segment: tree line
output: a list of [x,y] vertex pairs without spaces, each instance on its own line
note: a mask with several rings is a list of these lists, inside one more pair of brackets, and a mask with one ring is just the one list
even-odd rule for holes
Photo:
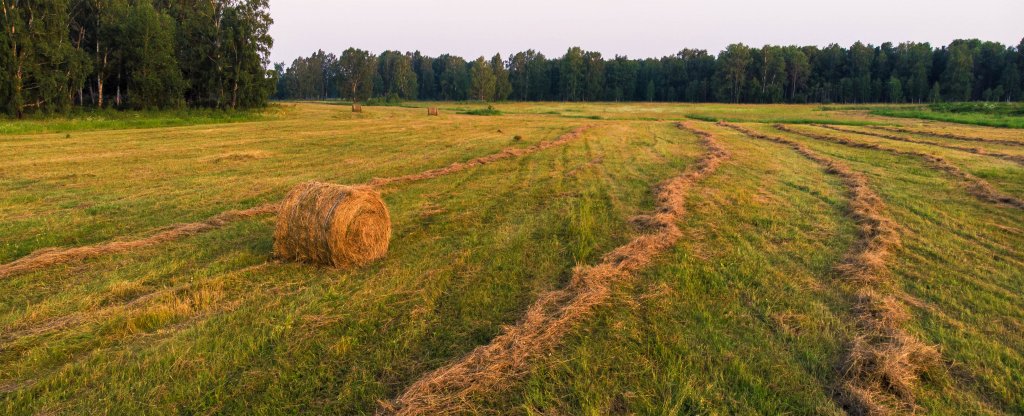
[[282,63],[274,64],[278,79],[275,99],[345,99],[363,102],[370,99],[570,101],[630,101],[772,103],[886,103],[960,101],[1022,101],[1024,62],[1024,39],[1017,47],[973,39],[953,41],[950,45],[936,48],[927,43],[887,43],[877,46],[858,42],[846,48],[833,44],[823,48],[815,46],[766,46],[756,48],[734,43],[715,56],[704,50],[685,49],[674,55],[660,58],[632,59],[622,55],[606,60],[600,53],[572,47],[561,57],[549,58],[534,50],[516,53],[503,60],[501,55],[469,61],[447,53],[433,58],[417,52],[386,51],[378,55],[352,47],[337,55],[320,50],[308,57],[300,57],[287,67]]
[[273,93],[276,83],[273,72],[267,70],[272,39],[268,33],[271,21],[266,0],[0,0],[0,75],[0,112],[19,117],[27,113],[47,113],[64,112],[75,106],[134,109],[161,109],[187,106],[232,109],[262,106]]

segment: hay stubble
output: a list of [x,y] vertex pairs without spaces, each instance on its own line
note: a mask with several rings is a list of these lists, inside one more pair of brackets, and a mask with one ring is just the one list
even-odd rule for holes
[[446,414],[468,410],[470,397],[475,394],[495,389],[525,373],[537,358],[556,347],[568,333],[610,297],[612,285],[652,263],[655,257],[673,246],[683,235],[676,223],[685,213],[684,201],[696,183],[714,172],[728,155],[713,134],[694,129],[690,124],[679,123],[677,127],[693,132],[702,138],[708,150],[691,171],[666,181],[657,187],[657,211],[644,219],[650,231],[603,255],[600,263],[590,266],[577,266],[567,287],[542,294],[528,309],[519,324],[506,328],[488,344],[478,347],[457,361],[423,375],[391,402],[383,403],[380,414]]
[[1024,210],[1024,200],[997,190],[988,182],[954,165],[944,158],[933,154],[913,151],[906,151],[874,144],[855,141],[840,137],[817,134],[804,131],[799,131],[782,124],[774,125],[778,130],[802,136],[821,141],[830,142],[856,148],[879,150],[898,155],[915,157],[925,162],[934,169],[947,173],[961,180],[966,187],[969,193],[983,200],[995,203],[1007,205]]
[[[50,247],[38,250],[12,262],[0,265],[0,278],[5,278],[16,274],[25,273],[60,264],[66,264],[104,255],[121,253],[167,242],[221,228],[235,222],[263,215],[277,214],[280,207],[280,202],[264,204],[244,210],[223,212],[203,221],[175,225],[148,237],[135,240],[111,242],[71,248]],[[577,127],[553,140],[549,140],[524,148],[509,147],[491,155],[475,158],[465,162],[457,162],[443,168],[432,169],[419,173],[386,178],[376,178],[368,182],[365,186],[380,187],[401,182],[408,182],[432,179],[503,160],[525,156],[557,146],[564,145],[579,138],[591,125]]]
[[895,141],[939,147],[947,149],[961,151],[980,155],[993,157],[1024,165],[1024,156],[1009,154],[973,147],[967,147],[952,145],[931,141],[919,140],[892,134],[868,131],[864,131],[823,124],[813,124],[814,126],[824,128],[843,133],[851,134],[858,134],[876,137]]
[[843,362],[837,396],[847,410],[855,414],[884,414],[916,410],[914,391],[921,374],[940,364],[939,352],[936,347],[923,343],[904,328],[910,317],[906,307],[899,299],[903,296],[890,276],[887,263],[893,249],[900,244],[899,227],[893,220],[884,214],[885,206],[880,197],[871,189],[865,176],[834,159],[826,157],[795,141],[756,132],[735,124],[720,123],[750,137],[782,144],[787,146],[820,165],[829,173],[840,177],[850,192],[850,215],[858,224],[859,238],[838,269],[854,289],[855,334]]

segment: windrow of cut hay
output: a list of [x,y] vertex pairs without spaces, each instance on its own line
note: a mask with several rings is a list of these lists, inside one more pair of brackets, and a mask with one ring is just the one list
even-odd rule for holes
[[858,134],[876,137],[891,140],[917,144],[934,146],[954,150],[965,152],[1007,160],[1019,164],[1024,165],[1024,155],[1015,155],[989,151],[981,148],[965,147],[923,140],[918,140],[905,137],[877,132],[864,131],[842,128],[837,126],[821,124],[813,124],[813,126],[824,128],[848,134]]
[[[12,262],[0,265],[0,279],[19,273],[24,273],[59,264],[65,264],[103,255],[120,253],[135,249],[147,247],[221,228],[234,222],[262,215],[278,214],[280,202],[266,204],[240,211],[226,211],[202,221],[175,225],[168,229],[138,240],[108,242],[99,244],[72,248],[46,248],[38,250]],[[563,145],[581,136],[583,132],[593,126],[582,126],[553,140],[547,141],[522,149],[513,149],[507,148],[495,154],[474,159],[464,163],[456,163],[444,168],[428,170],[421,173],[389,178],[378,178],[369,182],[367,186],[381,186],[392,183],[430,179],[500,160],[527,155],[556,146]]]
[[985,201],[1004,204],[1024,210],[1024,201],[1014,196],[1005,194],[997,190],[988,182],[969,173],[952,164],[940,156],[921,152],[901,150],[882,146],[875,144],[855,141],[840,137],[830,136],[795,130],[783,124],[777,124],[773,127],[782,131],[814,139],[843,145],[851,147],[884,151],[893,154],[918,158],[924,161],[934,169],[950,174],[959,179],[965,184],[969,193]]
[[0,265],[0,278],[5,278],[14,274],[26,272],[58,264],[63,264],[103,255],[114,254],[151,246],[194,235],[219,228],[236,221],[263,215],[276,213],[279,207],[279,203],[270,203],[244,210],[232,210],[223,212],[200,222],[178,224],[145,238],[127,241],[116,241],[93,245],[66,249],[52,248],[38,250],[26,256],[7,264]]
[[419,173],[387,178],[375,178],[368,183],[372,186],[383,186],[398,182],[403,182],[423,180],[450,174],[502,160],[526,156],[549,148],[563,145],[580,137],[587,130],[593,127],[588,125],[575,128],[571,132],[564,134],[553,140],[544,141],[524,148],[509,147],[491,155],[480,157],[464,162],[457,162],[445,167],[425,171]]
[[850,193],[850,215],[858,225],[859,237],[838,269],[855,292],[856,333],[844,361],[838,395],[839,400],[849,412],[857,414],[883,414],[916,409],[914,390],[921,374],[941,363],[937,349],[920,341],[904,329],[909,317],[906,307],[898,298],[899,290],[889,276],[886,263],[893,249],[899,245],[898,224],[883,213],[886,208],[879,196],[871,189],[865,176],[838,161],[820,154],[797,142],[780,137],[766,135],[730,123],[719,123],[751,137],[783,144],[825,168],[826,172],[840,177]]
[[987,138],[967,136],[944,132],[939,132],[920,130],[909,129],[901,127],[891,126],[874,126],[870,128],[901,133],[944,138],[963,141],[977,142],[1017,146],[1024,146],[1024,141],[1020,141],[1000,139]]
[[604,255],[599,265],[577,266],[567,287],[542,294],[528,309],[522,321],[505,329],[487,345],[480,346],[461,359],[426,374],[412,384],[392,402],[383,404],[380,413],[391,414],[447,414],[472,411],[471,396],[480,392],[491,391],[524,374],[535,359],[554,349],[574,327],[592,313],[595,307],[607,302],[611,294],[611,286],[650,264],[657,255],[672,247],[683,234],[676,224],[684,214],[685,199],[696,182],[711,174],[726,157],[726,151],[711,134],[694,130],[688,125],[678,124],[680,128],[688,129],[700,135],[708,150],[693,169],[685,174],[663,182],[657,188],[657,210],[645,221],[651,226],[652,232],[640,236]]

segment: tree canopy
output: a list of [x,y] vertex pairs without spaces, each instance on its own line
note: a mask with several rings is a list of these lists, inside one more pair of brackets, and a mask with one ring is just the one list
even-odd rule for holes
[[[534,50],[494,56],[489,62],[483,57],[470,61],[448,54],[430,58],[419,52],[405,53],[387,51],[378,56],[366,51],[350,49],[343,54],[359,54],[360,70],[377,72],[360,76],[361,82],[375,84],[360,94],[352,93],[350,82],[345,88],[328,87],[325,94],[310,94],[314,85],[329,84],[355,70],[355,66],[325,70],[309,62],[319,62],[321,52],[296,60],[287,70],[282,63],[277,99],[342,98],[361,100],[377,97],[430,100],[666,101],[673,102],[789,103],[842,103],[1021,100],[1024,86],[1024,39],[1017,47],[976,40],[958,40],[938,49],[927,43],[886,43],[877,46],[858,42],[848,47],[833,44],[825,47],[766,45],[760,48],[734,43],[716,55],[704,50],[685,49],[674,55],[660,58],[634,59],[622,56],[606,59],[599,53],[572,46],[559,58],[551,59]],[[383,60],[378,66],[369,62],[375,59]]]
[[49,113],[66,111],[73,106],[111,107],[131,109],[174,108],[185,105],[231,109],[263,106],[274,90],[273,73],[266,70],[273,41],[269,34],[268,0],[0,0],[0,26],[5,34],[0,40],[0,112],[18,116],[33,112]]

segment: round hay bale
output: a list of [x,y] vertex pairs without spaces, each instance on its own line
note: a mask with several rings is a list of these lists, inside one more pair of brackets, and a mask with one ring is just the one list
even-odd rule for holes
[[318,182],[309,182],[294,187],[283,202],[278,215],[274,237],[274,255],[279,259],[312,263],[336,267],[359,266],[384,257],[387,253],[391,236],[391,222],[388,209],[378,193],[369,187],[336,185]]

